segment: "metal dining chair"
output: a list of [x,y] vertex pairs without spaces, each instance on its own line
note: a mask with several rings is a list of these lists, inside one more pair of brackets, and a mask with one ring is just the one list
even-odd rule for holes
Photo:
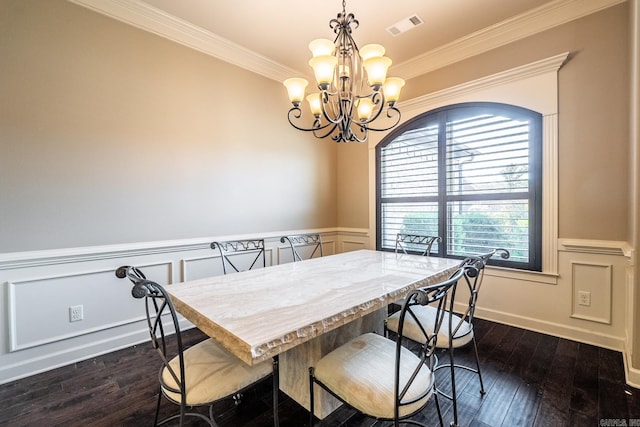
[[[406,254],[413,253],[419,254],[423,256],[430,256],[433,245],[442,241],[441,236],[434,236],[418,234],[397,233],[395,244],[395,253],[402,253]],[[404,302],[405,301],[401,300],[390,303],[388,307],[388,313],[391,314],[398,311]]]
[[[140,269],[130,266],[121,266],[115,272],[117,278],[127,278],[133,283],[132,297],[145,300],[145,312],[152,345],[162,360],[159,374],[160,390],[156,407],[154,426],[162,425],[177,420],[182,427],[187,417],[194,417],[207,422],[209,426],[217,427],[213,414],[213,406],[216,402],[232,397],[238,405],[242,392],[272,374],[277,376],[277,364],[273,365],[267,361],[253,366],[248,365],[236,357],[212,339],[206,339],[188,348],[184,347],[177,313],[170,297],[163,286],[146,278]],[[171,415],[158,421],[162,397],[179,406],[180,410],[178,414]],[[278,394],[274,379],[274,425],[278,426],[277,411]],[[208,417],[189,408],[209,406]]]
[[[506,249],[498,248],[482,255],[469,257],[462,261],[461,266],[470,266],[474,267],[465,274],[463,282],[467,285],[469,296],[463,313],[457,314],[450,310],[445,317],[444,324],[438,333],[437,348],[447,349],[449,354],[449,363],[438,363],[436,370],[449,368],[451,377],[451,395],[445,393],[439,388],[438,393],[452,400],[454,412],[454,426],[458,425],[455,376],[455,368],[460,368],[476,373],[479,381],[481,394],[485,394],[473,325],[476,305],[486,266],[491,257],[498,255],[503,259],[508,259],[511,255]],[[415,342],[421,343],[424,337],[433,333],[429,326],[433,321],[434,316],[438,315],[437,308],[426,305],[415,309],[412,316],[406,321],[404,336]],[[454,360],[454,349],[463,347],[471,343],[473,347],[473,351],[475,359],[475,366],[456,364]],[[400,317],[398,313],[394,313],[386,319],[385,330],[397,333],[400,326]]]
[[224,274],[249,270],[260,267],[266,267],[265,243],[264,239],[242,239],[244,240],[215,241],[210,244],[212,250],[218,249],[219,252]]
[[[474,269],[473,265],[460,268],[448,279],[440,283],[420,288],[409,293],[402,308],[398,313],[399,325],[395,341],[374,333],[360,335],[334,350],[319,360],[310,370],[310,427],[314,421],[314,385],[318,385],[344,403],[365,415],[379,420],[390,421],[397,427],[402,422],[422,426],[426,425],[410,418],[424,409],[433,395],[441,427],[442,417],[435,386],[436,380],[434,371],[437,359],[435,353],[438,336],[446,313],[453,301],[451,291],[455,289],[455,284],[464,276],[467,269]],[[418,354],[401,345],[406,331],[404,327],[406,320],[413,317],[414,310],[429,304],[435,306],[436,314],[430,327],[431,333],[423,337]]]
[[434,243],[440,243],[443,239],[439,236],[416,234],[397,233],[395,244],[395,251],[397,254],[400,250],[405,254],[409,253],[408,251],[419,253],[424,256],[430,256]]
[[[323,247],[320,234],[302,234],[282,236],[280,239],[280,243],[289,243],[292,253],[293,261],[300,261],[304,259],[310,259],[316,257],[323,257]],[[302,257],[299,250],[304,247],[306,250],[305,257]]]

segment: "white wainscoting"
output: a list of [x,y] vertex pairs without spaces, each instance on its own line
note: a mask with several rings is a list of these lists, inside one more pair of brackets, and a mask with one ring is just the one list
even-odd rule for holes
[[[0,254],[0,306],[3,314],[0,318],[0,384],[28,376],[146,341],[149,337],[143,319],[143,302],[130,297],[131,283],[115,277],[114,272],[120,265],[134,265],[140,267],[148,277],[161,283],[174,283],[223,273],[218,253],[210,249],[210,243],[215,240],[229,240],[257,237],[252,236],[219,236],[179,241],[142,243],[7,254]],[[371,247],[367,229],[330,229],[285,231],[281,233],[264,233],[266,245],[266,265],[292,262],[291,248],[279,240],[283,234],[321,233],[324,255]],[[70,322],[69,307],[82,304],[84,317],[82,321]],[[189,322],[183,321],[184,327],[190,327]]]
[[[173,283],[222,273],[218,256],[209,246],[211,241],[252,237],[248,236],[226,236],[166,242],[155,242],[22,253],[0,254],[0,305],[3,313],[0,317],[0,384],[147,341],[148,336],[143,323],[141,302],[130,297],[130,282],[115,278],[114,271],[121,265],[135,265],[141,267],[147,276],[162,283]],[[628,323],[633,311],[628,298],[633,277],[630,261],[630,249],[625,242],[560,240],[557,275],[488,268],[476,312],[478,317],[624,352],[628,379],[632,385],[638,382],[639,374],[630,371]],[[288,245],[280,243],[280,235],[308,232],[321,232],[325,255],[365,248],[374,248],[373,238],[366,229],[349,229],[336,228],[264,234],[267,247],[267,264],[291,262],[291,252]],[[69,307],[73,305],[84,305],[84,320],[69,323]],[[576,295],[580,291],[591,292],[591,306],[576,306]]]
[[[558,244],[558,275],[528,273],[489,267],[486,272],[476,311],[478,317],[581,342],[625,352],[627,339],[626,330],[629,319],[627,306],[628,294],[628,271],[630,267],[630,251],[626,242],[620,242],[559,239]],[[589,292],[591,299],[589,306],[578,304],[578,292]]]

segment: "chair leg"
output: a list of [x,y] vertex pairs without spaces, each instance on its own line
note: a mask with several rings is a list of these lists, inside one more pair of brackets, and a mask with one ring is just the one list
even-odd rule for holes
[[309,420],[309,427],[312,427],[314,424],[314,368],[310,366],[309,371],[309,375],[310,397],[310,407],[309,411],[310,415]]
[[158,398],[157,402],[155,415],[154,422],[154,427],[157,426],[158,422],[159,413],[162,396],[162,390],[159,390],[158,394]]
[[480,385],[480,391],[483,396],[486,392],[484,388],[483,381],[480,367],[479,358],[476,341],[474,334],[472,341],[473,341],[473,345],[476,364],[476,367],[479,379]]
[[454,355],[454,348],[450,343],[449,349],[450,369],[452,394],[451,395],[452,399],[453,413],[453,417],[454,417],[453,421],[450,425],[453,427],[457,427],[458,425],[457,397],[456,390],[455,374]]
[[273,357],[273,375],[272,373],[273,379],[273,419],[274,427],[279,427],[279,416],[278,412],[279,400],[279,359],[277,355]]
[[434,391],[433,395],[435,399],[435,402],[438,416],[440,427],[443,427],[443,420],[440,406],[437,392]]
[[213,407],[214,405],[212,404],[210,405],[209,406],[209,419],[206,419],[203,417],[205,416],[195,415],[199,418],[205,419],[206,420],[211,427],[219,427],[219,426],[215,420],[214,417]]

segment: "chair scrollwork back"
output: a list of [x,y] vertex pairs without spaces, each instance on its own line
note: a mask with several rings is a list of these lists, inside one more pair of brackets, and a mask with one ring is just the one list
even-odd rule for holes
[[308,258],[321,257],[323,256],[323,249],[321,235],[316,233],[317,234],[302,234],[282,236],[280,240],[281,243],[286,243],[288,242],[292,251],[293,261],[301,261],[303,258],[298,250],[302,247],[308,247],[311,252]]
[[[211,243],[210,247],[214,250],[218,249],[222,264],[224,275],[234,271],[237,272],[247,270],[251,270],[258,267],[266,267],[266,263],[265,244],[264,239],[244,239],[242,240],[220,241],[215,241]],[[250,266],[245,269],[239,266],[238,260],[233,261],[234,255],[240,255],[247,254],[250,262],[246,263]]]
[[401,251],[406,254],[410,251],[414,251],[421,252],[421,255],[426,256],[430,256],[433,246],[436,242],[440,243],[443,239],[439,236],[435,236],[415,234],[398,233],[396,236],[395,249],[395,253]]

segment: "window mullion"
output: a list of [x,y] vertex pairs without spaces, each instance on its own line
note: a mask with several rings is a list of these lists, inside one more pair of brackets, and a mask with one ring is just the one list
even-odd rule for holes
[[438,255],[443,257],[447,255],[448,241],[447,224],[448,218],[446,198],[446,190],[447,186],[446,175],[446,168],[447,130],[446,126],[447,118],[447,112],[443,111],[438,114],[438,233],[442,240],[438,248]]

